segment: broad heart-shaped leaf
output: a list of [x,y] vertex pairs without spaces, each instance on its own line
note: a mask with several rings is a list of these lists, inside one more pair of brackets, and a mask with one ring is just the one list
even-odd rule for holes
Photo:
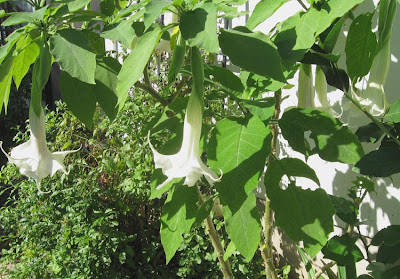
[[212,169],[221,169],[224,174],[221,180],[216,186],[223,204],[228,205],[234,214],[244,200],[240,200],[240,197],[246,197],[248,193],[257,186],[258,179],[265,166],[266,159],[270,151],[270,131],[257,116],[253,116],[250,118],[237,118],[231,117],[221,120],[212,131],[211,138],[208,147],[208,163]]
[[256,207],[256,196],[250,192],[246,199],[242,204],[240,208],[237,212],[233,214],[228,205],[223,207],[224,216],[226,224],[226,230],[228,234],[235,246],[238,251],[249,261],[252,259],[260,241],[260,235],[262,228],[260,221],[260,216]]
[[117,87],[119,108],[121,108],[125,102],[128,96],[128,92],[131,87],[137,82],[142,75],[145,67],[151,55],[161,36],[161,28],[158,27],[153,30],[146,33],[141,36],[132,52],[128,56],[124,62],[122,66],[121,70],[118,75],[118,83]]
[[90,47],[90,44],[86,36],[83,32],[73,29],[62,29],[50,38],[50,51],[54,58],[61,66],[62,70],[66,71],[69,75],[87,83],[95,84],[96,55]]
[[94,87],[97,102],[98,102],[104,111],[110,119],[110,121],[114,119],[118,112],[117,104],[118,100],[117,93],[116,89],[118,80],[117,76],[121,68],[121,65],[118,60],[111,57],[104,57],[99,61],[98,61],[95,74],[96,84]]
[[173,2],[169,0],[151,0],[145,7],[145,11],[143,19],[146,29],[150,27],[153,22],[161,15],[164,10],[173,4]]
[[286,82],[281,65],[281,59],[275,45],[271,42],[267,36],[259,32],[253,33],[243,27],[230,30],[221,29],[221,33],[219,37],[219,41],[222,52],[228,56],[232,62],[234,64],[248,71],[264,76],[272,78],[279,81]]
[[67,5],[69,12],[72,12],[80,9],[87,5],[92,1],[89,0],[73,0],[75,1],[71,1],[67,2]]
[[317,36],[327,29],[336,18],[341,17],[354,7],[356,5],[364,1],[365,0],[331,0],[324,3],[319,10],[312,6],[309,9],[306,13],[298,13],[283,22],[277,35],[273,41],[278,47],[279,52],[286,63],[290,65],[297,61],[301,60],[308,49],[310,49],[314,43]]
[[388,112],[387,113],[384,118],[385,118],[385,120],[398,123],[399,121],[400,123],[400,99],[398,99],[395,103],[391,104],[391,105]]
[[382,147],[377,150],[371,152],[362,157],[361,160],[356,163],[353,170],[360,173],[360,174],[377,177],[387,177],[400,172],[400,150],[396,147]]
[[317,254],[326,243],[329,235],[333,230],[333,216],[335,211],[331,204],[328,196],[324,190],[320,189],[313,191],[309,189],[305,190],[295,185],[292,180],[285,191],[279,185],[281,178],[285,175],[289,177],[296,176],[308,178],[319,184],[319,181],[314,171],[307,165],[299,159],[287,158],[280,160],[276,160],[269,164],[265,176],[265,183],[267,194],[271,202],[270,205],[275,213],[276,225],[282,228],[292,240],[297,241],[303,240],[306,252],[313,257]]
[[209,52],[218,53],[219,49],[218,47],[217,28],[217,6],[212,3],[205,3],[196,9],[192,11],[185,12],[181,17],[179,27],[183,38],[187,41],[190,46],[197,46]]
[[3,22],[2,21],[2,26],[8,26],[29,22],[36,20],[43,20],[45,12],[46,12],[48,6],[44,6],[44,7],[39,9],[32,12],[18,12],[13,14]]
[[[375,143],[381,138],[384,133],[380,127],[379,129],[379,126],[373,122],[369,123],[369,124],[362,126],[358,128],[355,134],[361,142],[370,142]],[[390,130],[390,126],[383,124],[384,125]]]
[[100,35],[101,37],[116,41],[118,41],[124,46],[131,49],[131,45],[133,40],[136,36],[136,34],[135,30],[132,26],[133,22],[130,20],[122,20],[121,22],[107,26],[104,29]]
[[[354,164],[359,161],[364,154],[361,144],[357,138],[348,127],[344,126],[338,119],[332,117],[328,114],[314,109],[294,108],[285,112],[279,122],[283,137],[287,140],[292,148],[297,151],[302,153],[307,156],[314,154],[318,154],[323,160],[334,162],[338,161],[343,163]],[[305,132],[311,131],[309,137],[314,141],[316,146],[310,149],[310,144],[306,144]]]
[[197,203],[199,198],[196,187],[188,187],[181,184],[176,184],[169,193],[164,205],[161,217],[161,228],[160,230],[161,240],[166,256],[166,264],[172,259],[183,240],[182,234],[190,232],[190,230],[195,220],[198,209]]
[[7,112],[7,108],[10,91],[11,84],[12,80],[12,76],[14,64],[14,57],[12,56],[12,52],[10,52],[3,62],[0,67],[0,114],[3,106],[3,104],[5,108],[5,112]]
[[355,241],[356,243],[357,238],[352,238],[347,234],[341,236],[335,236],[329,240],[326,246],[322,250],[322,252],[326,258],[336,261],[338,265],[342,265],[342,266],[355,263],[363,259],[363,255],[360,249],[356,246]]
[[83,82],[80,80],[69,75],[67,72],[63,71],[60,77],[60,88],[62,95],[63,99],[67,105],[67,106],[76,117],[88,127],[91,128],[93,123],[93,117],[96,107],[96,95],[94,91],[94,86],[90,84]]
[[262,1],[258,2],[253,11],[246,24],[246,27],[252,30],[275,13],[276,10],[284,4],[288,0],[260,0]]
[[392,246],[399,245],[400,243],[400,225],[391,225],[379,231],[373,238],[371,242],[371,245],[376,246],[378,246],[382,244],[382,243],[386,245],[387,246]]
[[23,34],[21,29],[19,29],[15,31],[6,38],[7,43],[4,45],[0,47],[0,65],[9,53],[14,51],[14,48],[13,48],[16,43],[20,38]]
[[369,71],[371,67],[374,56],[377,43],[375,35],[371,30],[372,18],[373,14],[369,13],[365,13],[358,16],[352,23],[350,27],[346,42],[345,50],[346,54],[346,60],[347,72],[351,80],[355,77],[362,77],[366,75]]
[[257,186],[259,177],[264,168],[267,157],[270,151],[270,146],[271,134],[258,117],[254,116],[246,119],[240,118],[227,118],[220,121],[212,132],[211,138],[208,147],[208,163],[212,169],[221,169],[224,174],[220,182],[215,184],[217,190],[223,207],[227,227],[227,231],[231,239],[234,243],[238,251],[249,260],[252,258],[257,248],[261,226],[259,221],[260,217],[256,208],[256,201],[255,197],[251,191]]
[[217,82],[219,83],[226,88],[235,92],[242,93],[243,93],[244,89],[244,87],[239,77],[235,75],[232,71],[228,70],[228,69],[217,66],[209,65],[204,65],[204,72],[206,76],[212,76],[212,80]]
[[266,99],[256,100],[240,100],[243,102],[244,106],[248,108],[251,114],[252,114],[258,117],[266,126],[268,125],[270,120],[273,115],[275,108],[275,99],[273,98],[264,98]]
[[39,44],[35,41],[32,41],[36,38],[32,36],[33,32],[27,34],[17,42],[16,46],[16,50],[17,54],[14,60],[13,79],[17,88],[18,88],[23,78],[29,70],[30,65],[34,63],[39,54],[40,48]]
[[356,213],[356,209],[354,203],[344,198],[335,196],[329,195],[330,200],[336,212],[336,215],[342,220],[348,224],[353,225],[355,225],[358,221]]

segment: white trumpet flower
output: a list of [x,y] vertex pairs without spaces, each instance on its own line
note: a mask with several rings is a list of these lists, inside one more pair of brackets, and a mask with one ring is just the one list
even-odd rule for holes
[[44,113],[42,109],[40,111],[40,116],[37,116],[32,108],[29,113],[30,131],[30,139],[26,142],[12,149],[9,156],[2,147],[2,142],[0,142],[0,147],[2,151],[7,157],[10,163],[15,164],[19,169],[20,173],[28,177],[33,178],[36,182],[39,193],[43,193],[40,188],[41,180],[49,175],[53,176],[56,171],[61,170],[67,174],[66,168],[63,163],[64,157],[70,153],[77,152],[78,150],[55,152],[50,152],[47,146],[46,138],[45,119]]
[[374,58],[372,64],[366,90],[357,99],[359,100],[360,104],[364,106],[371,115],[378,117],[383,116],[386,111],[388,105],[386,99],[384,89],[384,85],[386,81],[390,65],[390,58],[391,54],[390,47],[390,40],[387,40],[382,46]]
[[183,131],[183,141],[179,152],[173,155],[164,155],[157,152],[150,142],[150,130],[148,136],[148,141],[153,154],[156,169],[157,168],[161,168],[164,175],[168,177],[164,182],[157,186],[157,189],[162,188],[175,178],[185,178],[184,184],[190,187],[194,185],[200,178],[203,174],[211,186],[215,182],[219,182],[221,177],[217,176],[215,172],[205,165],[200,158],[199,149],[200,138],[201,134],[203,105],[201,101],[192,93],[190,97],[185,115]]

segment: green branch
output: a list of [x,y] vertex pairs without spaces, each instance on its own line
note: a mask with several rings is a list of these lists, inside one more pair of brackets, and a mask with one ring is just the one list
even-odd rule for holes
[[135,83],[135,87],[139,88],[147,92],[148,93],[165,107],[165,106],[169,105],[168,104],[155,89],[150,86],[151,85],[144,84],[138,81],[138,82]]
[[[205,220],[205,224],[214,249],[217,255],[219,261],[221,265],[221,267],[224,277],[224,279],[229,279],[234,278],[231,268],[229,260],[224,260],[224,256],[225,252],[220,240],[220,238],[214,226],[211,215],[209,214]],[[198,186],[197,188],[200,199],[200,207],[203,202],[204,204],[204,198]]]

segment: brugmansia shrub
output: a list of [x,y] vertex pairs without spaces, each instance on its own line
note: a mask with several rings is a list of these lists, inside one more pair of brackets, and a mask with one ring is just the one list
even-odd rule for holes
[[[82,145],[81,151],[71,155],[65,161],[70,167],[68,176],[61,172],[42,181],[42,190],[52,193],[38,196],[34,180],[28,180],[20,174],[15,165],[10,164],[2,167],[0,174],[0,183],[4,185],[3,193],[10,196],[0,211],[0,220],[2,237],[1,272],[13,278],[193,278],[202,273],[202,278],[218,278],[218,266],[214,264],[216,256],[208,239],[204,239],[205,228],[201,226],[185,237],[185,241],[170,264],[166,266],[159,234],[161,209],[165,198],[149,200],[150,192],[150,177],[153,170],[152,160],[146,141],[146,135],[141,132],[148,123],[141,121],[145,118],[149,120],[160,111],[149,99],[137,94],[135,101],[128,102],[120,115],[113,123],[104,115],[96,115],[98,124],[93,131],[88,130],[66,109],[65,104],[60,103],[55,112],[48,112],[46,117],[48,141],[52,143],[50,149],[78,148]],[[233,259],[233,267],[238,278],[246,278],[259,273],[262,268],[260,260],[247,264],[240,255]],[[29,135],[21,132],[16,137],[21,141],[26,141]],[[166,135],[155,137],[156,141],[165,141]],[[151,102],[150,106],[138,106],[142,102]],[[219,229],[223,232],[223,222]]]

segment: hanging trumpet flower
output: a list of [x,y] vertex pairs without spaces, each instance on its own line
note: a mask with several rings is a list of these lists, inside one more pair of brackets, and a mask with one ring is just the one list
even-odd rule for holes
[[388,105],[386,99],[384,89],[384,85],[386,81],[389,69],[390,63],[390,40],[389,40],[383,44],[374,58],[372,64],[369,77],[368,84],[366,89],[361,95],[359,99],[360,104],[364,106],[371,115],[379,117],[383,115],[386,110]]
[[0,142],[0,147],[2,151],[7,157],[10,163],[15,164],[19,169],[20,173],[35,180],[39,192],[43,193],[40,188],[41,180],[49,175],[54,175],[56,171],[61,170],[65,173],[67,173],[66,169],[63,163],[65,156],[70,153],[75,152],[79,150],[56,152],[50,152],[47,146],[45,131],[45,118],[43,110],[41,108],[39,117],[31,108],[29,115],[30,131],[30,139],[26,142],[19,145],[11,150],[10,155],[7,154],[2,147],[2,142]]
[[29,111],[30,139],[26,142],[19,145],[11,150],[10,154],[7,154],[2,147],[2,142],[0,142],[0,148],[7,157],[10,163],[15,164],[19,169],[20,173],[28,177],[33,178],[36,182],[39,193],[42,193],[40,186],[42,179],[49,175],[53,176],[56,171],[61,170],[65,173],[67,173],[66,169],[63,163],[65,156],[70,153],[78,151],[78,150],[58,152],[50,152],[47,146],[45,120],[44,112],[41,106],[41,93],[48,79],[51,65],[51,56],[45,39],[43,39],[44,43],[39,56],[33,67],[31,95],[31,99]]
[[161,170],[168,178],[156,188],[158,189],[162,188],[175,178],[185,178],[184,185],[193,186],[203,174],[210,184],[221,180],[216,173],[204,164],[200,157],[199,148],[202,124],[202,115],[204,107],[203,98],[204,87],[203,86],[204,75],[202,62],[200,53],[197,48],[192,48],[192,60],[193,88],[190,96],[185,115],[183,131],[183,141],[179,152],[173,155],[163,155],[156,151],[149,140],[150,131],[148,135],[148,141],[154,157],[155,167],[163,169]]
[[367,86],[366,90],[361,95],[356,97],[360,104],[365,107],[368,112],[373,116],[380,117],[384,115],[388,107],[385,94],[384,88],[389,70],[390,65],[391,51],[390,47],[392,30],[392,25],[396,11],[396,1],[380,1],[379,20],[379,27],[378,25],[379,34],[378,45],[376,54],[373,59]]

